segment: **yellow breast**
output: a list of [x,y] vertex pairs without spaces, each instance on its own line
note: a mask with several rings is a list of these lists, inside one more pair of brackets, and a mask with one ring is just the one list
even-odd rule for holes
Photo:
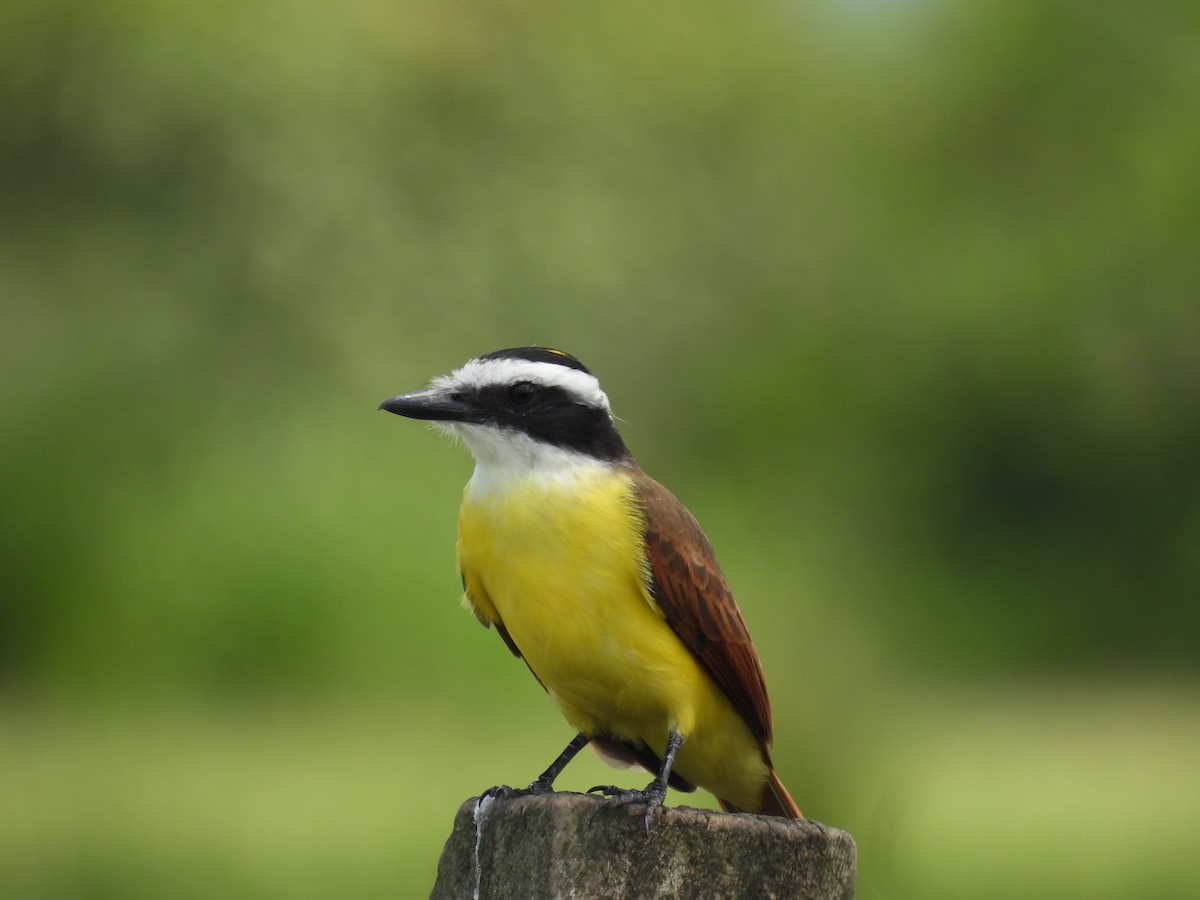
[[458,559],[466,590],[466,601],[483,621],[502,623],[532,669],[573,727],[592,736],[601,731],[646,744],[661,755],[671,728],[688,739],[675,768],[684,777],[735,802],[759,788],[766,775],[759,748],[739,716],[663,618],[648,592],[642,520],[628,471],[599,465],[551,478],[525,477],[486,492],[467,487],[459,519]]

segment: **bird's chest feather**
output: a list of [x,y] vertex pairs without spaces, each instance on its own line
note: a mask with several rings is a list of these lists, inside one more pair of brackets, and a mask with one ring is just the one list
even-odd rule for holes
[[610,471],[550,480],[516,482],[501,490],[476,493],[469,485],[460,514],[458,556],[469,603],[484,620],[501,621],[536,674],[551,691],[609,696],[624,689],[630,673],[664,660],[663,644],[678,644],[647,592],[642,520],[628,475]]

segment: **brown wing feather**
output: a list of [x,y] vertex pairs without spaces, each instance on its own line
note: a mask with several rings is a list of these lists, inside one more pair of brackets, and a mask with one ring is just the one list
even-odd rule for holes
[[772,740],[772,720],[762,669],[739,609],[725,581],[709,543],[695,518],[670,492],[639,470],[635,476],[636,493],[645,521],[645,548],[649,564],[652,597],[662,610],[668,623],[736,708],[765,750]]

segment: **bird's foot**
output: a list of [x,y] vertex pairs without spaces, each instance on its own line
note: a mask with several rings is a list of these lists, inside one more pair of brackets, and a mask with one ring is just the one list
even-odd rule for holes
[[554,792],[552,785],[539,779],[524,788],[516,788],[506,785],[500,785],[494,786],[482,792],[477,802],[477,806],[487,799],[504,800],[526,796],[550,794]]
[[637,803],[645,804],[644,818],[645,828],[649,833],[651,819],[656,809],[663,805],[666,794],[666,785],[656,779],[643,790],[625,789],[610,785],[601,785],[590,788],[588,793],[599,793],[605,795],[600,808],[606,808]]

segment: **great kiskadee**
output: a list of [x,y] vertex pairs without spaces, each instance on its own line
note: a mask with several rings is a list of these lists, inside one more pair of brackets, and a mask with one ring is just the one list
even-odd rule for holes
[[700,786],[714,794],[723,809],[802,819],[802,815],[771,766],[772,721],[763,673],[744,621],[699,524],[680,501],[641,470],[616,429],[607,396],[589,370],[576,358],[557,350],[531,346],[488,353],[431,382],[429,388],[392,397],[379,408],[410,418],[426,420],[465,443],[476,461],[459,513],[457,556],[466,605],[484,626],[494,627],[513,654],[522,659],[578,734],[547,770],[525,789],[493,788],[502,795],[547,793],[566,764],[589,742],[604,760],[618,767],[640,766],[657,775],[643,791],[595,786],[612,804],[644,803],[646,826],[669,786],[689,792]]

